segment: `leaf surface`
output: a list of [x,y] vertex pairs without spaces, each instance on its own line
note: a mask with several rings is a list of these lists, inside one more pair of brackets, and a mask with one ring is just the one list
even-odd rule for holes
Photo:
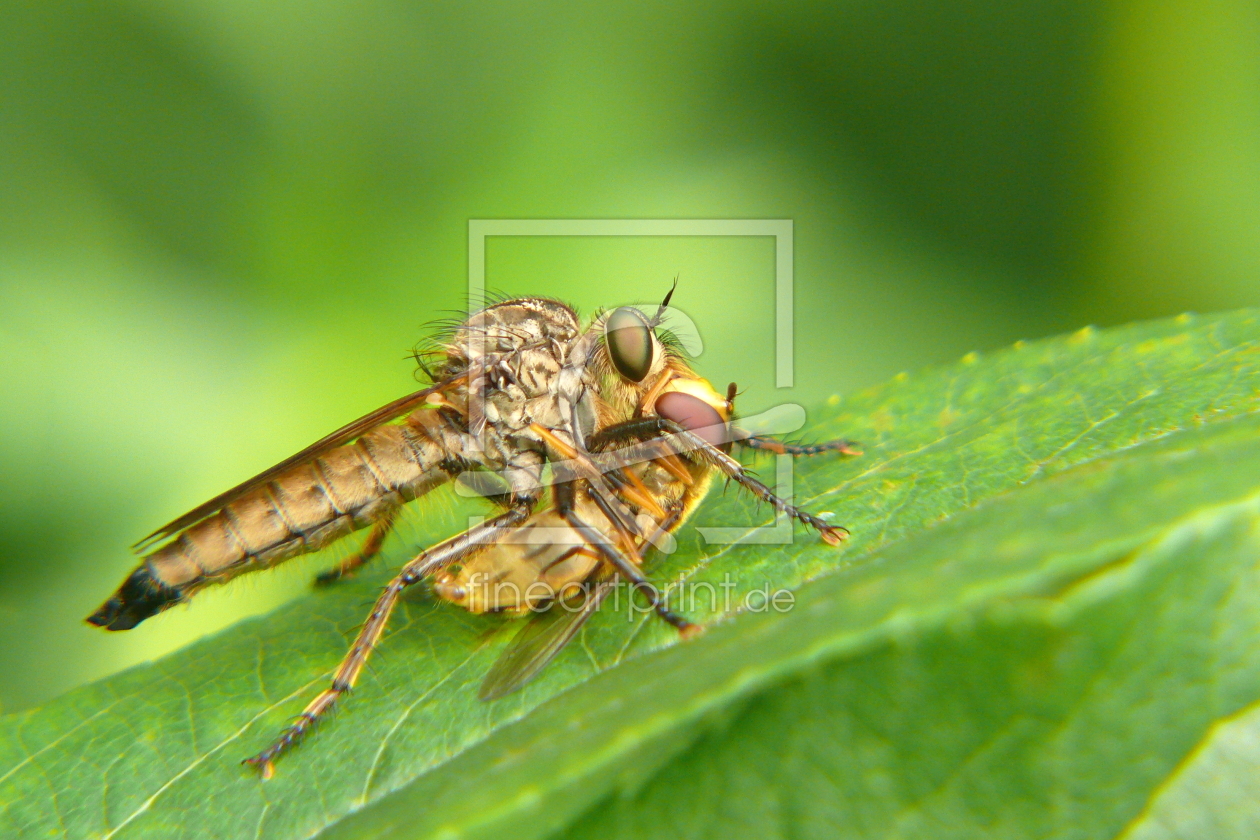
[[[678,551],[650,569],[710,632],[683,645],[659,622],[608,604],[533,685],[494,704],[476,701],[477,685],[510,634],[489,632],[503,622],[414,597],[400,610],[376,666],[334,720],[277,765],[277,777],[265,785],[237,763],[260,748],[323,686],[386,573],[315,594],[153,663],[69,693],[42,708],[0,719],[0,830],[13,837],[375,837],[596,835],[926,837],[974,836],[1155,837],[1182,815],[1251,807],[1238,786],[1212,780],[1211,766],[1260,760],[1247,746],[1213,749],[1214,739],[1259,699],[1260,324],[1254,311],[1171,320],[1036,342],[890,383],[829,407],[809,427],[812,440],[843,436],[863,441],[864,457],[800,460],[791,479],[798,504],[832,512],[854,535],[839,552],[800,530],[788,544],[710,546],[685,527]],[[733,490],[716,490],[692,521],[701,526],[762,525],[770,515]],[[753,590],[793,590],[793,609],[757,611]]]

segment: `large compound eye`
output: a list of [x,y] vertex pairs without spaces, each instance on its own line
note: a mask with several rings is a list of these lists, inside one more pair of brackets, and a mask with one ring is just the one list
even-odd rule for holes
[[614,311],[605,322],[605,336],[610,358],[614,366],[621,375],[634,382],[641,382],[650,372],[654,360],[655,342],[652,330],[644,316],[633,308],[623,307]]
[[655,408],[658,415],[676,423],[700,437],[713,446],[728,452],[731,443],[725,423],[716,409],[702,400],[690,394],[675,391],[666,393],[656,400]]

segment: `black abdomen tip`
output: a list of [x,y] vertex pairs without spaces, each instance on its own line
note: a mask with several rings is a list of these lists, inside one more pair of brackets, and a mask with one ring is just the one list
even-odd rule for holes
[[89,623],[113,631],[130,630],[144,620],[178,602],[182,599],[179,591],[154,579],[147,564],[143,564],[135,570],[111,597],[85,620]]

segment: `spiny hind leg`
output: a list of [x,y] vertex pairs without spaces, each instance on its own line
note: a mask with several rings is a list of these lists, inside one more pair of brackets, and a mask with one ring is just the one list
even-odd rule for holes
[[[582,452],[535,422],[531,427],[547,444],[553,455],[552,464],[555,483],[553,493],[555,509],[583,538],[587,545],[596,550],[607,562],[647,596],[657,614],[686,635],[700,631],[700,627],[669,611],[651,584],[639,570],[643,560],[635,537],[647,536],[638,533],[630,512],[619,503],[604,476],[613,476],[621,466],[603,470],[588,452]],[[602,533],[581,519],[575,509],[576,493],[578,480],[586,487],[589,498],[597,505],[618,534],[627,553],[609,543]],[[653,457],[668,459],[670,453],[656,453]],[[619,488],[623,493],[633,485],[623,484]],[[661,513],[666,513],[652,502]]]
[[392,509],[373,525],[359,551],[332,568],[317,575],[314,580],[315,586],[323,586],[333,583],[351,575],[377,555],[381,550],[385,540],[397,522],[399,515],[399,509]]
[[[843,439],[837,439],[817,444],[807,445],[787,444],[770,437],[761,435],[750,435],[735,428],[732,435],[734,442],[754,450],[762,450],[774,453],[791,455],[795,457],[816,455],[831,451],[836,451],[842,454],[854,456],[861,455],[861,451],[855,448],[859,444]],[[734,416],[734,401],[738,394],[737,383],[731,382],[728,386],[726,403],[728,416]]]
[[736,437],[735,442],[750,449],[767,451],[777,454],[787,454],[795,457],[816,455],[834,451],[846,455],[854,456],[861,455],[861,451],[855,448],[859,444],[843,439],[838,439],[817,444],[802,445],[784,443],[768,436],[752,435],[745,437]]
[[509,510],[435,546],[413,558],[387,586],[378,598],[368,619],[335,674],[330,687],[319,694],[266,750],[242,762],[256,766],[265,780],[273,776],[275,759],[298,742],[335,704],[341,696],[353,688],[375,646],[379,642],[391,614],[404,590],[444,566],[461,559],[498,538],[527,519],[534,504],[533,498],[519,497]]
[[[848,530],[840,526],[834,526],[817,516],[799,508],[780,497],[756,478],[737,460],[678,423],[661,417],[645,417],[619,423],[601,430],[591,437],[588,446],[594,451],[604,452],[613,444],[627,442],[632,444],[617,452],[607,452],[615,465],[624,460],[629,463],[657,456],[653,452],[663,445],[677,455],[703,460],[777,510],[818,531],[825,542],[835,546],[848,537]],[[633,441],[644,441],[640,445]]]

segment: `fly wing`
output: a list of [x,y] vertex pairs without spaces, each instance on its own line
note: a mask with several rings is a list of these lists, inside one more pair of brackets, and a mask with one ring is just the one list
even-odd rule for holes
[[595,583],[579,607],[572,610],[561,604],[555,604],[544,613],[535,616],[520,629],[486,675],[478,694],[480,700],[487,701],[494,700],[517,691],[534,678],[567,644],[598,609],[605,597],[615,587],[618,577],[614,574]]
[[449,380],[400,398],[346,425],[270,468],[202,504],[153,532],[133,546],[133,550],[140,551],[157,541],[170,537],[221,509],[255,488],[271,480],[294,466],[308,461],[329,450],[355,439],[373,428],[396,418],[423,404],[433,394],[450,385],[453,380]]

